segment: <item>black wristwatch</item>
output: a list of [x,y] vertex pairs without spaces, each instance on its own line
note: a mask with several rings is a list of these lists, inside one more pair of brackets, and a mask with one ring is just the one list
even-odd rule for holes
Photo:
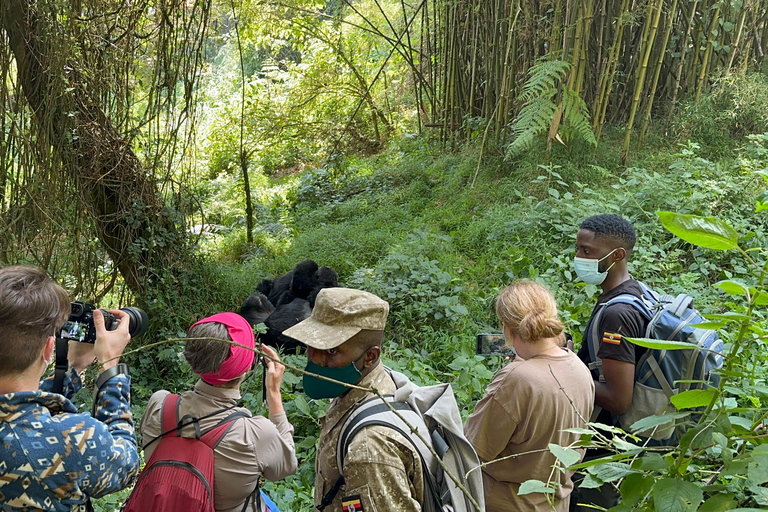
[[118,363],[118,364],[106,370],[99,375],[98,376],[95,382],[95,389],[97,393],[100,388],[110,379],[114,376],[119,374],[130,375],[128,367],[125,363]]

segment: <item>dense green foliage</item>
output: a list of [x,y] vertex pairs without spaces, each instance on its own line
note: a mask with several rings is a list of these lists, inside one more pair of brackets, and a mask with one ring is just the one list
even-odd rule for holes
[[[738,243],[758,263],[766,260],[761,248],[768,247],[768,223],[762,213],[754,213],[756,202],[765,200],[766,181],[754,172],[768,166],[768,137],[767,133],[743,139],[733,157],[712,162],[698,155],[705,150],[693,143],[648,154],[633,167],[610,170],[599,165],[601,156],[585,164],[577,154],[557,153],[544,165],[536,152],[513,164],[491,157],[476,173],[477,153],[470,148],[460,154],[446,154],[418,139],[401,138],[376,157],[347,159],[317,170],[263,183],[269,189],[258,209],[260,234],[253,245],[243,244],[242,226],[236,223],[201,242],[202,253],[229,260],[231,264],[217,266],[199,279],[227,280],[232,293],[226,297],[213,297],[212,309],[234,309],[262,278],[290,269],[296,261],[309,257],[339,270],[342,285],[365,288],[381,295],[392,304],[384,361],[420,383],[451,382],[465,416],[470,413],[501,361],[473,355],[474,333],[497,330],[491,304],[499,289],[515,278],[533,278],[546,284],[555,292],[568,328],[577,338],[592,309],[597,288],[577,282],[571,268],[576,225],[588,214],[614,211],[631,219],[640,234],[631,269],[635,276],[668,293],[686,291],[697,297],[697,307],[708,314],[744,310],[745,302],[712,286],[725,279],[752,283],[753,269],[737,254],[696,247],[665,230],[655,212],[661,210],[725,219],[740,235]],[[715,437],[748,466],[753,445],[737,438],[760,432],[764,411],[764,337],[763,312],[752,307],[751,331],[733,358],[735,380],[726,386],[722,400],[734,430],[720,429]],[[297,449],[302,463],[297,474],[283,482],[265,484],[268,492],[286,510],[309,510],[312,497],[314,445],[326,402],[307,399],[301,391],[300,373],[288,371],[283,392],[289,417],[296,427]],[[595,480],[614,481],[629,474],[654,479],[681,478],[700,486],[714,462],[703,465],[694,457],[720,457],[723,450],[706,448],[699,441],[660,460],[689,460],[679,474],[668,474],[667,465],[637,457],[630,439],[616,447],[622,460],[636,458],[637,470],[627,462],[612,476],[606,476],[614,466],[590,468]],[[149,393],[160,386],[181,391],[195,380],[180,358],[179,343],[141,353],[133,362],[136,369],[134,400],[139,414]],[[727,498],[713,498],[753,506],[761,503],[759,484],[730,478],[726,470],[719,482],[703,489],[707,498],[727,487]],[[252,410],[263,411],[256,381],[245,397]],[[726,327],[721,334],[731,343],[744,334]],[[288,355],[286,361],[298,368],[304,367],[304,356]],[[686,450],[697,452],[690,461]]]
[[[640,235],[631,272],[661,291],[691,293],[704,313],[745,315],[717,318],[731,353],[724,386],[695,403],[710,409],[688,439],[669,452],[640,455],[632,437],[615,438],[616,464],[590,466],[590,482],[621,482],[626,504],[665,509],[677,497],[706,510],[768,505],[763,438],[766,413],[765,331],[766,183],[761,174],[768,164],[768,86],[762,49],[768,42],[763,0],[613,2],[593,17],[596,2],[457,1],[453,2],[339,1],[122,3],[102,0],[11,0],[0,2],[0,100],[5,107],[0,117],[0,264],[31,263],[47,268],[76,297],[111,305],[137,304],[148,311],[153,327],[126,358],[133,368],[133,403],[137,418],[154,389],[188,389],[195,380],[181,356],[183,331],[196,319],[216,311],[236,311],[262,278],[276,276],[307,257],[338,270],[343,285],[373,290],[392,304],[384,361],[420,383],[451,382],[466,417],[503,361],[474,355],[474,334],[498,329],[491,307],[498,290],[515,278],[535,278],[552,288],[577,345],[598,289],[578,282],[571,270],[576,226],[587,214],[617,212],[632,220]],[[326,401],[308,400],[301,390],[302,355],[286,354],[290,369],[283,390],[289,417],[295,425],[300,468],[294,477],[264,486],[284,510],[311,510],[315,444]],[[728,251],[709,249],[692,229],[665,229],[656,212],[707,217],[709,227],[729,224],[739,235]],[[264,413],[256,377],[243,397],[251,410]],[[635,112],[646,149],[628,152]],[[97,510],[113,510],[128,491],[97,501]],[[573,453],[561,450],[561,464],[570,465]],[[84,411],[90,397],[77,397]]]

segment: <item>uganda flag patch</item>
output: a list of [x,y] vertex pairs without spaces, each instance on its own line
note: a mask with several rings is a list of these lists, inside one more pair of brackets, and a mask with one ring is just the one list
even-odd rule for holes
[[342,512],[362,512],[364,511],[360,495],[350,495],[342,498]]
[[620,345],[622,338],[621,334],[616,333],[604,332],[602,341],[605,343],[609,343],[615,345]]

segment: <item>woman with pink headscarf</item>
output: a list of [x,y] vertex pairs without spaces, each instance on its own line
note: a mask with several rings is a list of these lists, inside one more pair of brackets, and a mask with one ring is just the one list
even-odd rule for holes
[[[280,480],[294,473],[297,467],[293,437],[293,427],[288,421],[283,408],[280,388],[285,368],[279,361],[278,355],[268,346],[261,346],[262,350],[275,360],[267,359],[266,390],[269,418],[251,415],[249,410],[236,406],[241,397],[240,388],[248,372],[254,368],[256,359],[253,350],[255,343],[253,329],[244,318],[234,313],[219,313],[196,323],[190,328],[185,346],[184,356],[194,372],[201,377],[192,390],[182,393],[178,405],[178,418],[186,418],[184,423],[189,423],[190,418],[197,418],[200,431],[205,433],[236,411],[246,415],[235,420],[226,434],[214,448],[214,503],[216,512],[263,512],[268,510],[257,487],[260,475],[271,481]],[[152,394],[140,423],[145,460],[149,460],[157,444],[151,441],[161,435],[161,421],[164,401],[170,393],[164,389]],[[194,424],[182,429],[182,436],[192,437],[196,434]]]

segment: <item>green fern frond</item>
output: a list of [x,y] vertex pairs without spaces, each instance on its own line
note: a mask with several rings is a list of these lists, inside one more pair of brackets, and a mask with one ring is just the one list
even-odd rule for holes
[[589,110],[585,102],[575,91],[566,88],[564,92],[563,101],[564,107],[563,122],[565,131],[564,135],[566,140],[573,140],[574,137],[578,137],[595,146],[597,142],[591,127]]
[[528,69],[528,78],[522,89],[520,99],[524,102],[528,102],[534,98],[543,96],[551,92],[553,97],[556,92],[558,84],[564,79],[570,67],[570,63],[560,60],[540,60]]
[[524,105],[519,114],[516,120],[513,132],[514,136],[512,143],[508,146],[506,154],[507,158],[513,157],[530,148],[538,136],[546,132],[553,117],[557,106],[551,99],[554,94],[554,90],[552,95],[547,95],[540,97],[533,98]]

